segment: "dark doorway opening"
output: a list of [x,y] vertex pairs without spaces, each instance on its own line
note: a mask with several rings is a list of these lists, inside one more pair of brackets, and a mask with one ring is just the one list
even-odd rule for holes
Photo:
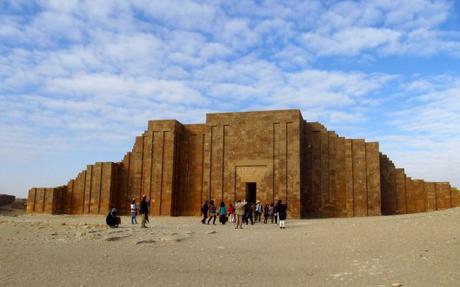
[[246,185],[246,201],[250,203],[255,203],[256,201],[256,183],[254,182],[247,182]]

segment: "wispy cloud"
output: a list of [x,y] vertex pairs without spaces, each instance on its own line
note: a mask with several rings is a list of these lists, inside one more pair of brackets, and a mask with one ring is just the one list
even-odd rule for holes
[[[369,135],[374,139],[379,139],[404,164],[410,166],[404,152],[413,149],[426,152],[431,145],[453,153],[457,142],[459,77],[454,73],[406,75],[403,71],[395,73],[379,69],[389,59],[445,57],[457,62],[460,56],[460,36],[456,28],[446,24],[454,15],[454,1],[407,1],[174,1],[39,1],[5,1],[0,4],[0,143],[0,155],[13,164],[17,155],[31,158],[45,154],[90,152],[96,150],[111,149],[122,155],[132,143],[132,137],[142,131],[149,119],[174,118],[184,122],[203,122],[206,112],[288,108],[300,108],[308,120],[319,120],[349,136]],[[389,144],[390,140],[403,143],[406,150]],[[460,178],[451,174],[447,179],[460,182]],[[26,189],[26,185],[16,186],[19,193]],[[61,174],[60,179],[66,179],[73,175]],[[417,167],[412,165],[411,170],[417,174]]]

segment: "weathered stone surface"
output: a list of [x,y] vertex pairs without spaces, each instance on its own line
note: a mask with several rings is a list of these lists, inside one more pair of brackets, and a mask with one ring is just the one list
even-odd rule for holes
[[206,123],[184,125],[174,120],[156,120],[148,122],[148,129],[136,138],[133,148],[119,163],[101,162],[89,165],[65,186],[50,188],[33,188],[29,190],[27,212],[35,212],[77,214],[104,214],[111,208],[116,207],[122,215],[129,213],[129,204],[134,198],[138,203],[143,193],[149,198],[152,215],[199,215],[202,202],[213,198],[218,206],[222,200],[228,205],[238,199],[260,200],[264,204],[281,200],[288,204],[288,216],[292,218],[309,217],[327,217],[370,216],[384,214],[399,214],[430,211],[460,206],[460,193],[447,183],[429,183],[407,177],[403,169],[397,168],[386,155],[379,153],[378,143],[369,143],[362,139],[346,139],[326,129],[322,124],[306,122],[298,110],[281,110],[277,111],[207,114]]

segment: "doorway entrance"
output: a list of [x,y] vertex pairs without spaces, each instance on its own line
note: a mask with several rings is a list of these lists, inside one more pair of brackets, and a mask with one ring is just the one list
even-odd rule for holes
[[254,182],[246,182],[246,202],[251,203],[255,203],[256,201],[256,183]]

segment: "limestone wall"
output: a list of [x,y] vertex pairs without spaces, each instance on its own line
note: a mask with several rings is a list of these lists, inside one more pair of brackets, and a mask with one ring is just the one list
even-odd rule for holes
[[39,213],[60,214],[64,213],[63,203],[62,199],[67,187],[65,186],[59,186],[61,187],[49,188],[33,188],[29,190],[27,205],[27,212],[32,213]]
[[114,198],[116,198],[116,191],[117,165],[110,162],[99,162],[94,165],[90,165],[74,179],[69,181],[67,185],[54,188],[33,188],[29,191],[27,212],[61,214],[59,213],[72,214],[103,214],[107,213],[108,209],[114,206]]
[[378,143],[369,143],[359,139],[347,139],[338,136],[335,132],[329,131],[321,124],[305,122],[303,127],[304,139],[302,145],[305,164],[305,179],[303,183],[304,200],[303,217],[338,217],[361,216],[380,215],[381,211],[380,186],[380,172]]
[[301,125],[303,121],[301,115],[298,111],[289,110],[284,111],[208,114],[206,124],[206,144],[204,150],[204,193],[208,198],[215,199],[219,204],[222,199],[227,203],[240,199],[245,199],[246,183],[251,182],[255,183],[257,187],[257,199],[264,203],[270,203],[279,200],[287,202],[289,216],[297,218],[301,217],[300,186],[301,175],[300,170],[300,135]]
[[38,212],[76,214],[104,214],[114,206],[123,214],[129,214],[129,205],[133,197],[138,203],[143,194],[150,198],[151,215],[199,215],[202,203],[207,199],[214,199],[218,205],[222,200],[227,204],[246,197],[248,184],[255,185],[256,198],[263,203],[275,202],[280,199],[288,203],[288,214],[289,218],[371,216],[432,211],[460,206],[460,193],[448,183],[433,183],[412,179],[406,175],[404,169],[397,168],[386,155],[379,152],[379,145],[375,142],[367,142],[363,139],[348,139],[340,136],[318,123],[304,121],[299,110],[207,114],[205,124],[184,125],[174,120],[161,120],[149,121],[147,130],[135,138],[134,146],[119,163],[106,162],[89,165],[65,186],[53,188],[34,188],[29,191],[28,212]]
[[423,180],[415,179],[406,176],[403,169],[397,169],[385,154],[380,154],[380,159],[382,198],[382,214],[387,215],[425,212],[439,210],[460,206],[460,195],[457,189],[452,187],[446,182],[427,182]]

